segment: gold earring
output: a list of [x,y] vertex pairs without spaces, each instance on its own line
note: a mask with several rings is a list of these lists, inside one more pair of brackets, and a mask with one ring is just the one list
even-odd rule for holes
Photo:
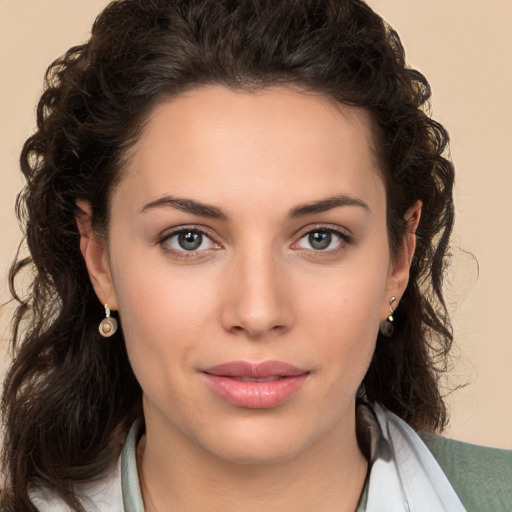
[[117,331],[118,325],[116,319],[110,316],[110,310],[107,304],[104,304],[105,312],[105,318],[100,322],[99,327],[99,331],[102,337],[109,337],[113,335]]
[[390,298],[389,303],[390,304],[389,311],[390,313],[386,319],[380,322],[379,329],[381,334],[386,337],[392,337],[394,330],[393,322],[394,320],[393,315],[396,309],[392,304],[397,300],[394,296]]

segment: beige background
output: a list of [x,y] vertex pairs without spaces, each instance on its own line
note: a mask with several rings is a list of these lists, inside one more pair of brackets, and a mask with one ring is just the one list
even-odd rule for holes
[[[434,116],[447,126],[452,136],[451,152],[458,171],[456,194],[457,210],[455,265],[448,277],[452,280],[448,298],[453,311],[458,360],[448,385],[466,382],[471,384],[448,397],[453,417],[447,435],[471,442],[512,448],[512,187],[512,36],[512,0],[369,0],[370,4],[394,26],[401,36],[411,63],[427,74],[434,91]],[[103,0],[0,0],[0,301],[4,302],[9,297],[4,279],[21,236],[13,212],[14,198],[22,183],[17,167],[18,154],[23,141],[33,131],[35,102],[41,91],[43,74],[47,65],[70,46],[86,39],[94,17],[107,2]],[[0,362],[7,347],[10,307],[4,307],[0,312]],[[462,250],[471,251],[478,259],[480,275],[477,279],[476,262]]]

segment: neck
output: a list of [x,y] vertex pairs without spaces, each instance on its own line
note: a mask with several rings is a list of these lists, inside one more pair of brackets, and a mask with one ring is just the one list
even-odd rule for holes
[[363,488],[367,470],[367,462],[357,446],[354,423],[349,436],[342,426],[336,426],[324,436],[298,455],[278,462],[255,464],[240,464],[222,459],[199,448],[186,437],[174,443],[171,438],[166,442],[149,428],[139,444],[138,451],[138,464],[141,487],[146,512],[160,512],[168,510],[193,512],[197,511],[226,512],[243,510],[249,512],[293,510],[297,512],[318,509],[320,502],[322,511],[355,512]]

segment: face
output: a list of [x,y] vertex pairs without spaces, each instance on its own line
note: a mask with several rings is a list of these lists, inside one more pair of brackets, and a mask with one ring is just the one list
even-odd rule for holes
[[231,91],[220,86],[200,88],[156,107],[132,152],[122,180],[112,195],[108,253],[102,254],[103,270],[92,276],[100,300],[119,312],[130,360],[142,388],[147,429],[177,445],[185,442],[195,450],[235,462],[270,462],[295,457],[327,439],[354,439],[354,397],[372,358],[380,320],[388,315],[390,295],[400,296],[406,283],[407,265],[390,257],[386,227],[386,193],[375,156],[368,118],[363,111],[334,104],[321,96],[278,87],[252,93]]

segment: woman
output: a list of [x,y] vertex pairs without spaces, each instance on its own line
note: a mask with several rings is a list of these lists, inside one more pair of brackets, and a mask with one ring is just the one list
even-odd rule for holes
[[[3,401],[5,430],[3,507],[7,510],[368,510],[506,510],[512,503],[510,484],[512,461],[509,453],[450,442],[432,435],[446,424],[446,411],[438,386],[452,339],[441,286],[453,216],[453,166],[443,155],[448,140],[445,130],[422,111],[431,93],[425,77],[406,66],[399,37],[363,3],[355,0],[239,1],[118,0],[99,16],[88,43],[74,48],[51,66],[38,110],[38,129],[22,150],[22,169],[29,183],[19,205],[26,213],[26,234],[33,261],[19,261],[12,269],[10,282],[29,263],[35,271],[31,297],[19,305],[15,326],[16,359],[6,379]],[[492,485],[480,483],[484,473]]]

